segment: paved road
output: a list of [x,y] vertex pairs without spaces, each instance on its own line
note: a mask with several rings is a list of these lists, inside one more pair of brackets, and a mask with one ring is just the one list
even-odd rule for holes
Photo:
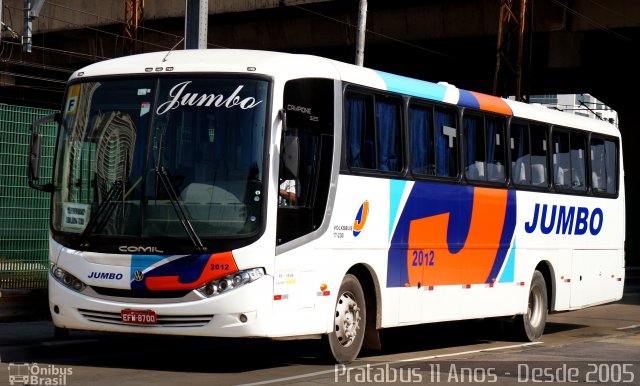
[[625,297],[617,303],[551,316],[541,343],[527,344],[507,340],[499,323],[487,321],[456,322],[386,330],[383,336],[384,351],[367,351],[349,368],[318,363],[318,341],[294,341],[282,342],[123,335],[73,331],[68,339],[55,341],[51,338],[52,326],[49,320],[0,324],[0,385],[9,384],[9,376],[19,372],[18,363],[32,364],[28,370],[37,375],[39,384],[94,385],[173,385],[186,383],[193,385],[272,384],[316,385],[355,383],[379,383],[470,384],[494,383],[500,385],[532,384],[542,381],[548,384],[563,384],[574,380],[581,384],[640,384],[640,286],[634,282],[626,287]]

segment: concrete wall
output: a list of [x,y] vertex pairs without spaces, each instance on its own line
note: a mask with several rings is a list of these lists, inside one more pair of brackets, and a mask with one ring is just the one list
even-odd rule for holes
[[[404,39],[430,39],[460,37],[475,35],[496,34],[499,0],[468,0],[444,1],[410,2],[405,6],[395,6],[384,5],[384,10],[376,11],[374,4],[370,4],[371,23],[367,26],[379,33],[400,36]],[[535,29],[549,31],[567,30],[576,31],[610,28],[638,27],[638,23],[632,15],[640,14],[640,3],[636,0],[614,0],[599,2],[587,0],[568,1],[573,13],[553,2],[535,2],[534,14],[545,14],[536,18]],[[33,33],[37,33],[109,25],[123,22],[126,0],[56,0],[52,2],[45,1],[40,17],[34,23]],[[211,16],[272,9],[281,7],[279,0],[209,0],[209,12]],[[185,0],[170,1],[166,0],[146,0],[144,10],[144,21],[184,17]],[[17,31],[22,31],[23,0],[4,0],[4,21]],[[336,7],[353,8],[353,17],[357,10],[357,1],[333,0],[284,0],[285,7],[296,6],[312,6],[317,3],[334,3]],[[598,15],[597,19],[582,17],[578,15]],[[343,19],[355,25],[356,20]]]
[[[62,30],[109,25],[123,22],[125,14],[125,8],[126,0],[56,0],[52,2],[46,1],[40,13],[41,17],[34,22],[33,33],[50,32]],[[209,13],[213,15],[261,10],[280,7],[280,0],[209,0]],[[185,0],[146,0],[144,8],[144,20],[150,20],[184,17]],[[4,0],[3,5],[7,7],[3,16],[4,22],[11,25],[14,30],[21,31],[24,4],[24,0]],[[285,0],[284,5],[305,5],[326,2],[331,0]]]

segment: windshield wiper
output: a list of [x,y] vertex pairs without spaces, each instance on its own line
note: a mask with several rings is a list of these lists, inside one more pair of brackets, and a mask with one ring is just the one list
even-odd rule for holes
[[[88,246],[86,240],[93,232],[97,227],[98,223],[100,224],[99,228],[104,227],[115,209],[120,200],[113,200],[122,194],[124,184],[123,184],[122,180],[116,180],[107,193],[105,198],[98,207],[94,215],[92,215],[89,222],[81,235],[81,246]],[[102,217],[102,222],[98,222]]]
[[185,213],[182,205],[179,200],[178,196],[171,181],[171,177],[168,171],[165,167],[161,166],[154,169],[169,197],[169,199],[182,225],[190,240],[199,251],[204,252],[208,249],[202,244],[201,240],[192,225]]

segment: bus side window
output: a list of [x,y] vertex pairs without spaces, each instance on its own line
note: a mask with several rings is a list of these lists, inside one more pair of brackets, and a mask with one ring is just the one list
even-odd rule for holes
[[578,191],[585,191],[586,189],[585,175],[586,165],[586,138],[585,134],[576,132],[570,132],[571,156],[571,189]]
[[347,162],[349,166],[359,168],[374,169],[376,164],[375,155],[375,140],[374,125],[371,116],[373,110],[372,97],[367,95],[352,93],[346,94],[346,123],[347,145]]
[[485,137],[483,121],[482,117],[472,116],[465,116],[463,121],[465,145],[465,177],[470,180],[475,180],[486,181],[485,158]]
[[561,189],[568,189],[570,186],[570,170],[571,166],[569,142],[569,134],[566,132],[554,131],[553,136],[553,152],[552,159],[554,182],[555,187]]
[[487,117],[485,121],[486,138],[487,168],[487,181],[502,182],[506,181],[505,168],[506,158],[505,151],[506,147],[505,142],[505,129],[504,120],[499,118]]
[[464,116],[465,148],[465,175],[467,179],[474,180],[496,182],[505,182],[505,171],[504,120],[493,117],[470,116]]
[[547,174],[547,157],[548,147],[547,128],[543,126],[530,125],[531,169],[531,183],[533,186],[546,187],[548,186]]
[[436,174],[435,165],[435,157],[433,119],[433,108],[413,105],[409,107],[409,122],[410,156],[411,158],[410,165],[412,173],[418,175],[430,175],[432,176]]
[[334,104],[334,81],[326,79],[307,78],[288,81],[285,86],[283,105],[286,110],[286,119],[287,127],[284,128],[282,141],[286,149],[281,155],[290,159],[281,159],[279,177],[279,203],[277,221],[277,244],[279,245],[310,233],[319,228],[325,219],[325,214],[329,193],[333,156]]
[[401,106],[400,99],[381,95],[375,96],[352,92],[346,93],[345,105],[347,149],[347,162],[349,166],[354,168],[396,172],[402,170],[403,166],[401,131]]
[[435,114],[436,158],[436,175],[446,177],[456,177],[458,174],[458,162],[457,158],[458,150],[456,115],[451,109],[436,108]]
[[378,161],[377,169],[383,171],[399,171],[403,168],[402,161],[401,134],[400,104],[398,99],[377,98],[375,106],[376,112],[376,133]]
[[591,180],[592,191],[596,194],[615,194],[617,189],[617,172],[616,174],[617,143],[610,140],[600,138],[592,137],[590,142]]
[[532,181],[532,167],[529,140],[529,126],[515,123],[511,125],[511,131],[510,146],[511,150],[512,170],[511,174],[514,185],[531,185]]

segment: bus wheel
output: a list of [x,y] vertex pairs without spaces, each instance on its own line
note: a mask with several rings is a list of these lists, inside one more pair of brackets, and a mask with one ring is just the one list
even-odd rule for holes
[[544,277],[537,269],[534,273],[529,291],[527,311],[524,315],[520,315],[516,318],[515,325],[518,338],[523,340],[532,342],[537,340],[542,336],[545,327],[548,310],[547,290]]
[[329,333],[327,337],[329,350],[334,360],[339,363],[346,363],[350,362],[356,358],[362,346],[365,330],[366,313],[364,293],[362,288],[357,278],[351,274],[347,274],[344,278],[342,282],[339,290],[334,312],[333,332]]

